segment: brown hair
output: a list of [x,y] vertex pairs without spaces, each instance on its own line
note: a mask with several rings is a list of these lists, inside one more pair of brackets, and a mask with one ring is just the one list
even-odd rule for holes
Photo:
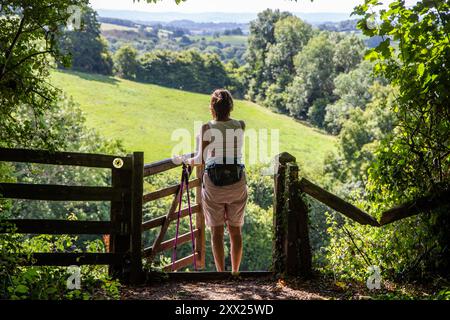
[[211,106],[214,111],[217,120],[222,121],[228,117],[233,109],[233,99],[231,94],[228,90],[222,89],[218,89],[213,92],[211,99]]

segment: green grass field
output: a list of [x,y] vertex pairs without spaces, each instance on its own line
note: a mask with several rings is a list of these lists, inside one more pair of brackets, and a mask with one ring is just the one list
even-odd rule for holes
[[212,36],[196,35],[189,37],[193,40],[200,40],[205,39],[205,40],[210,42],[212,41],[216,41],[221,42],[225,44],[236,45],[246,45],[247,43],[248,38],[247,36],[233,35],[227,36],[223,35],[219,37],[215,38]]
[[129,27],[112,24],[106,23],[101,23],[101,31],[109,31],[113,30],[126,31],[138,31],[138,28]]
[[[52,75],[52,83],[63,90],[75,100],[80,105],[86,116],[88,126],[97,129],[104,137],[121,139],[128,151],[145,151],[145,162],[151,162],[169,158],[174,147],[179,141],[171,141],[172,132],[177,129],[184,128],[190,131],[193,137],[195,120],[205,122],[210,120],[208,95],[192,93],[148,84],[144,84],[111,77],[72,72],[66,72],[54,71]],[[280,141],[280,152],[286,151],[294,155],[305,170],[307,174],[320,175],[322,171],[324,158],[327,152],[333,151],[335,147],[335,138],[321,133],[286,116],[274,113],[253,103],[239,100],[235,104],[233,118],[246,120],[247,129],[279,129]]]

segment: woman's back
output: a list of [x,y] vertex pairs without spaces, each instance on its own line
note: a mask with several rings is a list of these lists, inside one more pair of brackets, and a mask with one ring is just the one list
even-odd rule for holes
[[231,163],[242,164],[242,156],[243,138],[245,126],[245,122],[232,119],[226,121],[221,121],[213,120],[208,123],[209,128],[205,133],[204,139],[210,142],[208,146],[205,161],[206,165],[214,163],[223,164],[221,163],[233,164]]

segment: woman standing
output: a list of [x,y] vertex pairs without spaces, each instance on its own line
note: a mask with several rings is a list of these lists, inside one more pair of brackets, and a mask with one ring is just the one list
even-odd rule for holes
[[243,136],[245,128],[244,121],[235,120],[230,117],[233,107],[233,99],[229,91],[222,89],[218,89],[211,95],[210,110],[213,120],[203,125],[201,131],[201,139],[197,139],[197,154],[194,158],[184,159],[185,164],[192,166],[205,165],[205,171],[203,175],[202,200],[202,206],[205,216],[206,225],[211,228],[213,254],[217,271],[225,271],[224,240],[224,225],[226,224],[230,235],[232,272],[238,273],[241,261],[243,248],[242,237],[242,227],[244,223],[244,214],[247,201],[247,184],[242,157]]

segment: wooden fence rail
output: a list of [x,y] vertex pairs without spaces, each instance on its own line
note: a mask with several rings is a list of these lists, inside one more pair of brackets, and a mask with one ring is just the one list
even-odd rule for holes
[[13,183],[0,183],[0,198],[55,201],[107,201],[111,203],[110,221],[77,221],[18,219],[10,220],[2,220],[2,225],[7,227],[0,228],[0,233],[12,232],[7,225],[14,224],[15,232],[27,234],[87,234],[110,235],[109,252],[105,253],[73,253],[69,252],[55,253],[34,253],[29,263],[33,265],[67,265],[100,264],[109,265],[110,273],[120,278],[123,282],[138,283],[142,276],[141,254],[142,249],[141,242],[143,171],[143,153],[137,152],[127,156],[118,156],[32,150],[0,148],[0,162],[17,162],[67,166],[78,166],[96,168],[110,169],[112,176],[112,185],[108,187],[74,186]]
[[276,157],[274,181],[275,188],[274,207],[274,220],[273,263],[275,272],[308,277],[311,273],[311,255],[309,245],[308,222],[307,217],[308,211],[303,194],[308,195],[347,217],[363,225],[378,227],[427,211],[443,206],[450,205],[450,190],[446,190],[411,201],[388,210],[382,213],[380,222],[362,210],[304,178],[298,181],[298,168],[295,157],[287,153],[282,153]]

